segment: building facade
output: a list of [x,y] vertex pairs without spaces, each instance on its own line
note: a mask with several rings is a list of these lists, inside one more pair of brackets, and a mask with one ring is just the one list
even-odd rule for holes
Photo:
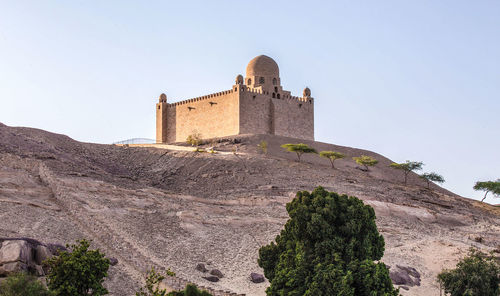
[[271,134],[301,139],[314,140],[314,101],[308,88],[304,89],[302,97],[292,96],[290,92],[283,89],[281,84],[278,65],[272,58],[262,55],[251,60],[246,69],[246,77],[238,75],[232,89],[204,96],[169,104],[165,94],[161,94],[159,101],[156,105],[156,143],[165,143],[184,142],[190,134],[198,133],[205,139],[245,134]]

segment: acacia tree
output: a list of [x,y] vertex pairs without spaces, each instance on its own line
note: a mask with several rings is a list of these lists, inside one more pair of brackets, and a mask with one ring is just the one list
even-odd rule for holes
[[457,264],[455,269],[449,270],[443,270],[437,277],[440,284],[444,287],[445,293],[448,293],[452,296],[460,296],[464,295],[477,296],[496,296],[500,295],[500,266],[495,257],[486,255],[471,247],[467,256]]
[[420,178],[424,179],[427,183],[427,187],[429,190],[430,186],[430,182],[443,183],[445,182],[444,178],[440,175],[436,173],[432,172],[430,173],[425,173],[419,176]]
[[337,159],[341,159],[345,157],[345,155],[339,152],[331,151],[322,151],[318,154],[322,157],[327,158],[330,160],[332,168],[336,168],[334,166],[334,161]]
[[374,209],[357,198],[326,191],[320,186],[312,192],[302,191],[285,207],[290,217],[283,229],[274,241],[260,249],[258,263],[264,270],[265,275],[271,283],[266,291],[267,295],[312,296],[342,295],[377,296],[394,296],[399,294],[392,284],[387,267],[381,262],[375,263],[374,260],[380,260],[384,252],[384,240],[377,230]]
[[307,145],[307,144],[300,143],[298,144],[284,144],[280,146],[290,152],[294,152],[296,153],[298,158],[298,163],[299,161],[300,163],[302,154],[307,153],[317,153],[317,151],[313,148]]
[[393,163],[389,166],[395,169],[402,170],[404,174],[404,183],[406,186],[407,182],[407,177],[410,172],[417,170],[421,170],[423,165],[423,162],[419,162],[406,160],[406,162],[402,163]]
[[107,274],[110,262],[100,250],[89,250],[90,243],[86,240],[79,240],[75,245],[66,245],[72,251],[61,251],[58,255],[47,260],[50,271],[48,275],[48,288],[57,296],[73,296],[90,295],[95,296],[108,294],[107,289],[102,285]]
[[488,192],[492,192],[493,195],[498,196],[500,195],[500,179],[497,179],[497,181],[491,181],[479,182],[481,181],[476,182],[473,188],[475,190],[481,191],[485,191],[485,195],[481,201],[482,202],[486,199]]
[[363,155],[359,156],[361,157],[353,157],[353,160],[355,160],[355,162],[363,166],[365,171],[367,171],[370,169],[367,167],[376,165],[378,162],[379,161],[374,158],[369,156]]

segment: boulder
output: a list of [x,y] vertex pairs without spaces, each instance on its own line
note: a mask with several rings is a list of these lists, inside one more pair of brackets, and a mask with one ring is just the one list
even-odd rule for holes
[[28,271],[28,265],[22,262],[16,261],[18,262],[14,262],[6,263],[0,266],[0,275],[3,276],[7,276],[14,273],[21,271]]
[[202,277],[205,279],[211,282],[218,282],[219,280],[220,279],[216,276],[211,275],[211,276]]
[[407,273],[413,277],[420,279],[421,275],[420,274],[415,268],[408,266],[396,265],[396,267],[407,272]]
[[223,275],[221,271],[217,269],[212,269],[210,272],[210,274],[216,276],[220,278],[223,278]]
[[255,283],[261,283],[265,281],[265,279],[264,275],[256,273],[251,273],[250,276],[252,282]]
[[196,267],[196,271],[197,270],[204,273],[208,271],[203,263],[198,263]]
[[414,286],[413,280],[411,278],[405,271],[401,270],[393,270],[395,271],[390,271],[390,277],[394,285],[401,285]]
[[31,249],[27,242],[23,240],[8,240],[3,242],[0,251],[0,265],[2,264],[19,261],[28,265],[32,262]]
[[118,259],[113,257],[111,257],[109,258],[110,262],[110,265],[113,266],[117,265],[118,263]]
[[36,247],[35,256],[35,261],[37,265],[42,265],[44,261],[52,257],[53,256],[48,247],[47,247],[43,245],[39,245]]
[[398,285],[404,285],[412,287],[413,286],[420,286],[420,282],[421,282],[420,278],[421,276],[419,272],[414,268],[409,266],[396,265],[396,268],[395,268],[389,272],[391,280],[392,280],[393,284]]

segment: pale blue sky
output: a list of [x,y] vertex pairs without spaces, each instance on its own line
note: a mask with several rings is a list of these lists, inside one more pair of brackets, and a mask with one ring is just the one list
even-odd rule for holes
[[[154,106],[160,93],[165,92],[171,102],[229,89],[237,74],[244,74],[246,65],[255,55],[267,54],[279,63],[282,85],[298,96],[305,86],[309,86],[315,99],[315,134],[318,141],[368,149],[382,154],[395,161],[416,160],[425,162],[424,171],[438,171],[447,181],[443,186],[463,196],[478,198],[483,194],[471,190],[475,181],[500,179],[500,1],[181,1],[0,1],[0,122],[14,126],[30,126],[68,135],[79,141],[106,143],[136,137],[154,138],[155,128]],[[500,204],[500,199],[490,198],[486,201]]]

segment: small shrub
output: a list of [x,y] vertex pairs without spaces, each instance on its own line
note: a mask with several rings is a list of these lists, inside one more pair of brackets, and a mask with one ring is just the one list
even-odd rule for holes
[[204,290],[199,290],[197,286],[192,284],[188,284],[184,290],[180,291],[174,291],[167,294],[167,296],[211,296],[213,295]]
[[199,132],[195,131],[193,131],[193,133],[189,135],[188,136],[186,140],[187,144],[189,144],[192,146],[198,146],[202,144],[202,136]]
[[21,272],[9,276],[0,286],[0,296],[48,296],[52,295],[42,283],[38,281],[36,277],[32,275],[25,273]]
[[263,140],[258,144],[258,146],[263,154],[267,154],[268,145],[267,141]]

